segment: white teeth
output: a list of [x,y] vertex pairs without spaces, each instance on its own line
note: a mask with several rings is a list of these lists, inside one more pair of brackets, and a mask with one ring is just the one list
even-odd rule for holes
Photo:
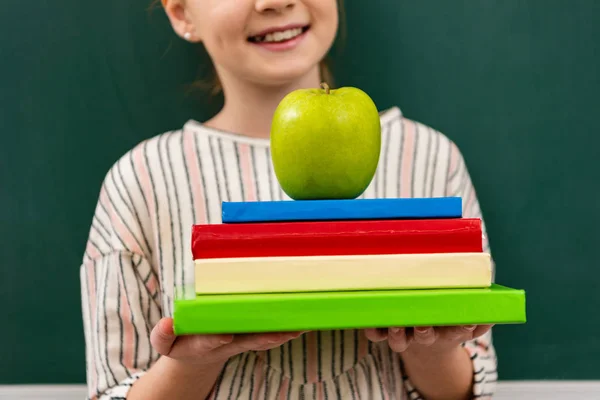
[[299,35],[303,32],[302,28],[295,28],[284,31],[269,33],[264,36],[258,36],[254,38],[258,42],[279,42],[291,39]]

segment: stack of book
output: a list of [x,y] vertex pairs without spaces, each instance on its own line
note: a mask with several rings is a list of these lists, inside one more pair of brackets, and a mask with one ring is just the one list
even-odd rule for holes
[[247,202],[223,202],[222,207],[223,224],[193,225],[191,249],[194,261],[194,296],[175,300],[174,320],[176,334],[227,333],[370,328],[374,327],[525,323],[525,292],[492,283],[492,267],[490,255],[482,250],[482,220],[462,217],[462,199],[454,197],[438,198],[369,199]]

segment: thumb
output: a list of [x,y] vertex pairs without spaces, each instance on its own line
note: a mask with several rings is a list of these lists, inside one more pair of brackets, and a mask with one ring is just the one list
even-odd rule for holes
[[176,339],[173,328],[173,318],[162,318],[155,326],[152,331],[150,339],[152,345],[157,352],[162,355],[165,356],[169,354],[174,343]]

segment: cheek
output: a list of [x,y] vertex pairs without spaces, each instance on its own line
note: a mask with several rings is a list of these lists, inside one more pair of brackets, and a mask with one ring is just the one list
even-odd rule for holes
[[232,51],[245,40],[244,26],[246,26],[247,20],[249,13],[249,5],[251,2],[243,0],[195,0],[203,5],[197,8],[197,12],[194,18],[196,28],[200,33],[200,37],[208,51],[216,56],[219,53]]
[[305,3],[314,14],[317,15],[322,22],[327,22],[337,24],[338,16],[338,4],[336,0],[305,0]]
[[310,0],[306,2],[309,5],[315,20],[315,28],[317,28],[321,40],[327,41],[328,44],[333,40],[337,32],[339,25],[338,9],[336,0]]

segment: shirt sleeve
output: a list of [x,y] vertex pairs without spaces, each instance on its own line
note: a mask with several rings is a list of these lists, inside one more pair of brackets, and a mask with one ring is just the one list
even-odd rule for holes
[[121,176],[113,169],[103,184],[92,222],[83,260],[80,269],[83,326],[85,339],[86,375],[88,398],[94,400],[124,399],[132,386],[159,357],[150,344],[150,332],[161,316],[159,281],[150,261],[150,249],[140,222],[143,217],[143,209],[136,209],[135,199],[127,191]]
[[[464,159],[456,144],[451,142],[451,148],[445,196],[462,197],[463,216],[467,218],[478,218],[482,219],[483,245],[483,251],[491,254],[489,242],[477,195]],[[491,399],[496,389],[497,377],[497,359],[490,329],[485,335],[462,344],[469,354],[473,365],[473,384],[472,399],[482,400]],[[410,400],[424,400],[410,381],[410,377],[405,377],[405,386]],[[492,281],[495,281],[495,273],[496,267],[492,257]]]

